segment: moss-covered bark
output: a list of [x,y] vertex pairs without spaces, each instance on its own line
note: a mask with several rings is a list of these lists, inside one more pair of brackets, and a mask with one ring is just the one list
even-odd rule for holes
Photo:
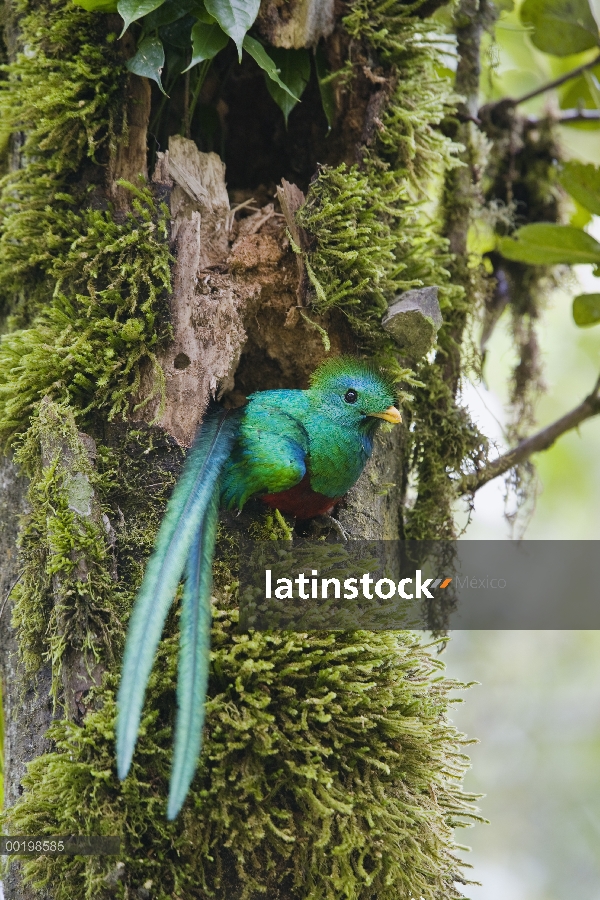
[[[11,564],[3,574],[10,596],[0,627],[7,718],[5,827],[13,833],[118,834],[124,842],[120,859],[38,857],[10,869],[10,900],[48,890],[53,898],[174,897],[386,898],[440,900],[462,895],[452,828],[472,813],[471,799],[462,793],[463,741],[448,722],[450,682],[442,680],[435,647],[424,649],[410,633],[237,634],[237,522],[222,522],[217,558],[211,679],[205,746],[198,775],[182,816],[172,824],[164,819],[174,699],[177,608],[170,617],[149,691],[139,747],[131,776],[121,785],[114,770],[114,698],[124,627],[169,491],[211,390],[235,404],[256,389],[303,386],[327,347],[373,356],[400,379],[409,428],[379,440],[373,459],[340,515],[357,537],[449,536],[452,474],[483,451],[483,440],[460,409],[444,376],[444,353],[410,371],[379,322],[394,294],[410,286],[439,285],[444,317],[451,323],[467,308],[463,288],[449,279],[451,259],[441,217],[429,196],[456,165],[458,147],[439,126],[456,105],[451,85],[438,71],[438,23],[420,19],[418,5],[360,0],[346,4],[323,48],[331,68],[346,73],[335,82],[337,118],[328,138],[315,77],[286,131],[265,86],[247,62],[229,73],[233,60],[216,63],[203,99],[219,99],[231,205],[254,201],[232,213],[219,185],[194,194],[193,177],[216,167],[178,132],[179,87],[168,104],[127,78],[122,65],[128,44],[116,40],[116,22],[57,0],[32,1],[13,12],[23,51],[14,46],[0,96],[21,168],[10,167],[0,186],[0,280],[5,334],[0,345],[0,432],[30,483],[19,487],[2,517]],[[272,202],[275,185],[284,176],[307,195],[294,223],[304,236],[300,247]],[[136,180],[147,164],[139,150],[151,116],[163,148],[148,148],[156,169],[152,183]],[[264,538],[289,535],[290,523],[255,510],[253,528]],[[407,483],[418,479],[420,506],[405,512]],[[31,742],[16,739],[22,696]],[[17,510],[23,510],[16,562]],[[185,387],[192,371],[194,401]]]

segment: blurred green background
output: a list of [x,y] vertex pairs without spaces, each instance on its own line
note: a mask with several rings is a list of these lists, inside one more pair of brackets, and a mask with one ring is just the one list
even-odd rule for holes
[[[533,457],[540,477],[536,504],[524,535],[530,539],[600,539],[600,417],[583,424],[579,432],[571,432],[564,436],[548,451]],[[574,324],[571,311],[572,297],[581,292],[600,292],[600,279],[592,277],[592,265],[575,266],[566,277],[565,288],[549,293],[546,310],[538,328],[544,367],[545,392],[539,399],[536,410],[538,426],[542,427],[577,405],[592,388],[600,370],[600,325],[581,329]],[[596,48],[574,56],[559,58],[538,51],[532,44],[526,29],[520,23],[517,4],[514,11],[502,13],[493,34],[483,38],[481,104],[507,96],[520,96],[598,56]],[[489,344],[483,383],[465,385],[464,398],[484,432],[502,448],[508,446],[503,439],[510,372],[515,361],[508,329],[508,319],[504,314]],[[489,538],[498,539],[511,536],[509,525],[503,518],[504,500],[504,481],[499,478],[477,493],[473,515],[464,536],[469,539]],[[518,107],[520,114],[539,116],[550,110],[558,114],[561,107],[575,107],[579,101],[594,106],[585,77],[581,77]],[[566,156],[600,165],[600,122],[568,126],[558,125],[558,133]],[[600,217],[595,217],[585,230],[600,240]],[[596,17],[600,16],[600,0],[596,0]],[[570,212],[567,199],[564,211]],[[600,76],[600,65],[594,71]]]
[[[484,632],[455,632],[444,655],[450,676],[482,682],[461,695],[465,702],[455,708],[453,719],[458,728],[481,741],[470,749],[473,766],[466,779],[466,788],[487,795],[479,802],[483,815],[491,821],[458,835],[473,850],[464,857],[473,865],[472,878],[483,883],[465,890],[474,900],[600,900],[600,632]],[[600,539],[600,416],[560,439],[551,449],[535,458],[540,480],[535,508],[524,531],[524,539]],[[571,318],[571,300],[577,292],[600,292],[600,279],[593,278],[590,265],[575,268],[572,283],[550,295],[539,331],[544,361],[546,390],[537,403],[538,426],[543,426],[575,406],[592,387],[600,370],[600,326],[578,329]],[[519,96],[588,60],[596,51],[558,60],[534,49],[515,12],[502,14],[494,39],[485,38],[482,103],[504,96]],[[489,347],[484,384],[467,385],[464,398],[485,432],[504,447],[503,430],[506,423],[507,380],[514,360],[506,321],[501,321]],[[468,539],[507,539],[512,533],[504,516],[504,487],[501,479],[486,486],[476,495],[475,510],[463,536]],[[565,153],[574,158],[600,165],[600,129],[596,127],[559,127]],[[534,115],[573,104],[566,88],[527,103],[519,111]],[[597,218],[586,229],[600,240],[600,222]],[[593,11],[599,22],[600,0]]]
[[460,694],[465,701],[455,708],[452,721],[464,732],[481,740],[469,750],[473,766],[466,779],[466,789],[487,795],[478,804],[490,825],[480,824],[456,836],[473,850],[463,856],[473,867],[470,877],[482,886],[465,888],[466,895],[476,900],[598,900],[600,896],[600,632],[489,632],[455,632],[445,655],[449,674],[465,681],[479,680],[480,684]]

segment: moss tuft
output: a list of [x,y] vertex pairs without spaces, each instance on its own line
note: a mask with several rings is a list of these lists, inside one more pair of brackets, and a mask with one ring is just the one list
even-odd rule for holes
[[154,387],[145,402],[154,394],[162,392],[162,371],[156,361],[155,352],[159,339],[167,335],[166,325],[159,325],[158,316],[170,287],[170,257],[167,241],[168,210],[164,205],[157,209],[150,190],[121,182],[134,196],[133,211],[120,221],[115,220],[111,211],[88,210],[68,213],[69,229],[72,240],[69,250],[52,261],[51,272],[54,288],[52,300],[27,328],[6,334],[0,343],[0,433],[5,439],[24,429],[38,402],[44,396],[70,403],[78,415],[103,408],[110,419],[127,411],[132,400],[139,400],[142,366],[149,361],[154,369]]
[[387,307],[386,301],[396,289],[400,273],[407,265],[397,262],[398,241],[392,231],[392,224],[405,213],[399,202],[406,198],[406,188],[389,175],[380,183],[371,184],[371,179],[356,166],[349,168],[344,164],[336,168],[322,168],[312,184],[305,204],[298,213],[297,222],[308,231],[316,246],[306,260],[307,269],[315,294],[312,305],[321,313],[335,305],[344,308],[357,330],[379,322]]
[[106,16],[92,15],[64,0],[42,0],[34,5],[21,2],[18,6],[20,36],[23,50],[12,63],[2,66],[7,78],[0,81],[0,117],[2,132],[15,132],[14,149],[20,152],[21,166],[0,180],[0,312],[17,314],[20,322],[27,322],[38,308],[53,295],[54,283],[48,272],[54,259],[67,251],[74,238],[68,213],[74,201],[78,204],[83,201],[90,178],[96,177],[90,162],[105,162],[125,124],[119,119],[120,96],[126,75],[116,43],[116,34],[106,30]]
[[212,665],[204,751],[200,771],[180,819],[168,824],[165,817],[175,662],[175,637],[164,642],[153,674],[132,775],[120,786],[114,770],[114,677],[103,694],[104,708],[89,713],[82,727],[63,722],[51,727],[56,750],[32,762],[24,779],[25,794],[6,816],[5,825],[14,833],[116,834],[123,838],[122,868],[115,859],[43,857],[24,861],[25,875],[38,887],[51,884],[56,899],[125,896],[145,885],[155,900],[176,896],[203,897],[223,892],[246,898],[284,891],[289,896],[327,900],[363,898],[445,900],[461,896],[454,883],[462,878],[451,835],[454,827],[472,816],[471,799],[457,787],[466,766],[462,738],[448,722],[448,692],[457,685],[440,678],[441,665],[412,633],[336,633],[332,634],[236,633],[237,612],[214,609]]
[[406,537],[412,540],[451,540],[455,538],[452,504],[455,500],[454,479],[481,464],[487,453],[487,441],[471,421],[466,410],[456,405],[451,388],[443,376],[443,370],[438,359],[431,363],[423,362],[416,372],[423,385],[414,388],[412,398],[407,404],[407,412],[410,419],[409,463],[418,485],[418,494],[415,504],[405,512]]
[[13,591],[13,625],[19,634],[19,651],[28,671],[35,672],[45,660],[52,663],[53,696],[58,699],[63,656],[70,649],[81,651],[96,662],[113,658],[113,647],[123,639],[122,622],[124,611],[114,580],[114,561],[106,527],[95,493],[99,480],[87,450],[77,430],[72,412],[65,404],[59,405],[45,399],[14,459],[31,478],[27,497],[29,508],[19,537],[21,576]]
[[458,165],[456,155],[459,148],[438,127],[445,117],[453,113],[457,102],[448,73],[443,71],[441,48],[446,37],[443,26],[433,19],[426,19],[426,26],[418,14],[420,3],[406,3],[401,0],[351,0],[349,13],[343,20],[344,27],[353,39],[365,42],[383,65],[390,80],[390,92],[378,125],[376,144],[377,157],[395,170],[402,170],[408,178],[418,199],[428,195],[432,178],[443,173],[445,167]]

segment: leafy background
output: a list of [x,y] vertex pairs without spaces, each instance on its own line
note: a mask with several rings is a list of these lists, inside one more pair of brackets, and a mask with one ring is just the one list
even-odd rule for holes
[[[517,534],[526,527],[525,536],[530,539],[600,539],[600,467],[597,462],[600,443],[600,420],[596,418],[564,436],[549,450],[534,457],[540,482],[534,507],[517,524]],[[577,327],[573,315],[573,300],[580,295],[599,295],[600,279],[594,276],[594,264],[574,265],[561,286],[549,294],[540,329],[546,391],[539,396],[536,407],[537,426],[541,428],[572,408],[591,390],[600,370],[600,326]],[[534,32],[524,25],[520,13],[523,8],[587,8],[587,0],[576,0],[571,4],[557,0],[528,0],[501,14],[493,36],[486,36],[483,48],[482,104],[509,96],[521,96],[598,57],[597,45],[577,54],[561,57],[540,51],[533,42]],[[489,343],[483,381],[466,384],[465,397],[483,431],[494,439],[501,449],[508,446],[505,439],[508,374],[515,362],[505,314]],[[600,92],[597,88],[600,65],[555,91],[537,97],[518,107],[521,114],[542,116],[549,108],[559,117],[562,109],[581,107],[600,109]],[[564,153],[570,158],[559,180],[570,190],[569,171],[600,167],[600,121],[556,126]],[[476,494],[475,509],[463,537],[501,539],[515,533],[502,517],[505,489],[500,479],[486,485]],[[572,200],[567,200],[567,211],[583,238],[596,244],[596,254],[600,247],[600,215],[592,215]],[[600,214],[594,195],[597,190],[600,203],[600,176],[596,170],[596,191],[583,190],[589,204]],[[600,0],[595,0],[590,8],[600,20]],[[556,44],[563,46],[561,25],[557,26]]]
[[[166,99],[180,76],[186,76],[186,93],[189,97],[187,116],[187,131],[193,116],[202,87],[212,60],[233,41],[239,63],[245,51],[263,71],[269,92],[283,113],[286,124],[291,111],[298,102],[310,78],[311,54],[307,49],[291,50],[272,48],[267,51],[259,40],[249,34],[259,12],[260,0],[74,0],[75,4],[89,11],[111,13],[118,12],[124,22],[121,37],[131,26],[136,39],[136,53],[127,61],[127,68],[133,73],[154,80]],[[330,89],[326,80],[327,74],[316,55],[315,63],[325,114],[330,119]]]
[[[466,891],[474,900],[598,900],[600,896],[600,638],[599,632],[454,632],[445,655],[449,676],[481,682],[466,693],[452,716],[458,727],[481,740],[470,750],[473,766],[465,781],[467,789],[486,794],[480,805],[490,824],[465,833],[464,840],[473,850],[464,856],[474,866],[472,877],[483,884]],[[600,421],[595,419],[563,437],[551,449],[536,458],[540,489],[524,533],[525,539],[600,539]],[[600,368],[600,327],[578,328],[572,318],[572,298],[580,293],[600,293],[600,279],[594,277],[591,265],[575,266],[570,283],[550,295],[540,330],[547,390],[535,404],[539,427],[545,425],[575,405],[591,389]],[[482,102],[523,94],[588,60],[596,50],[564,58],[539,52],[520,21],[518,9],[504,13],[496,26],[496,41],[486,40]],[[514,364],[507,322],[501,321],[490,343],[483,383],[468,385],[464,396],[484,431],[504,446],[507,374]],[[474,513],[463,537],[470,539],[507,539],[512,531],[504,516],[504,487],[498,479],[477,492]],[[600,164],[600,128],[586,126],[559,126],[560,139],[568,155],[584,163]],[[519,111],[538,116],[547,108],[571,107],[578,90],[590,109],[594,104],[584,82],[529,101]],[[585,229],[600,241],[600,220],[595,217]],[[593,11],[600,21],[600,2]]]

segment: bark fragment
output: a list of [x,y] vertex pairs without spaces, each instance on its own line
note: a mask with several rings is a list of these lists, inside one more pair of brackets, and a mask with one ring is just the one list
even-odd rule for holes
[[257,22],[261,33],[272,46],[287,48],[299,48],[316,46],[319,40],[330,35],[335,25],[334,10],[334,0],[288,0],[282,4],[281,0],[267,0],[262,3]]
[[209,397],[226,378],[239,355],[244,336],[239,309],[240,298],[235,295],[231,281],[223,272],[229,248],[230,211],[223,163],[215,153],[200,153],[193,141],[175,135],[169,142],[169,151],[160,156],[154,180],[170,188],[171,236],[176,254],[171,302],[172,341],[160,358],[166,379],[166,406],[159,422],[182,445],[189,446],[207,405]]
[[309,286],[309,280],[304,262],[303,253],[309,249],[310,242],[306,231],[298,225],[295,218],[296,214],[305,201],[305,194],[295,185],[282,178],[282,183],[277,189],[277,196],[292,239],[301,252],[296,252],[296,258],[298,269],[299,281],[297,294],[300,307],[306,305],[306,299]]
[[[118,180],[123,179],[135,185],[139,184],[140,176],[147,180],[148,175],[147,158],[147,132],[150,115],[151,101],[151,92],[149,80],[130,73],[128,81],[126,101],[126,110],[127,130],[119,142],[109,164],[107,190],[109,199],[114,203],[117,210],[128,210],[131,205],[131,194],[117,184]],[[127,45],[124,49],[125,56],[131,56],[135,50],[134,38],[127,33],[124,42],[128,39],[133,46]]]
[[443,322],[438,300],[438,287],[433,286],[405,291],[395,299],[382,319],[382,327],[391,334],[399,346],[403,355],[410,359],[418,361],[434,346],[437,333]]
[[[311,316],[313,323],[298,314],[299,297],[307,286],[301,257],[292,252],[285,228],[285,218],[294,225],[296,237],[303,248],[307,241],[294,223],[294,214],[304,195],[295,185],[285,183],[282,189],[285,214],[277,213],[271,202],[238,222],[229,206],[223,163],[215,153],[202,154],[193,142],[179,136],[171,138],[168,152],[160,156],[153,180],[170,191],[171,233],[176,259],[170,305],[173,340],[159,358],[166,376],[166,405],[158,423],[183,446],[190,446],[211,396],[225,399],[227,403],[239,406],[252,391],[280,387],[306,387],[309,375],[325,355],[321,334],[315,324],[328,331],[333,322],[332,352],[351,352],[355,345],[349,329],[341,315]],[[143,412],[145,416],[156,416],[156,406]]]

